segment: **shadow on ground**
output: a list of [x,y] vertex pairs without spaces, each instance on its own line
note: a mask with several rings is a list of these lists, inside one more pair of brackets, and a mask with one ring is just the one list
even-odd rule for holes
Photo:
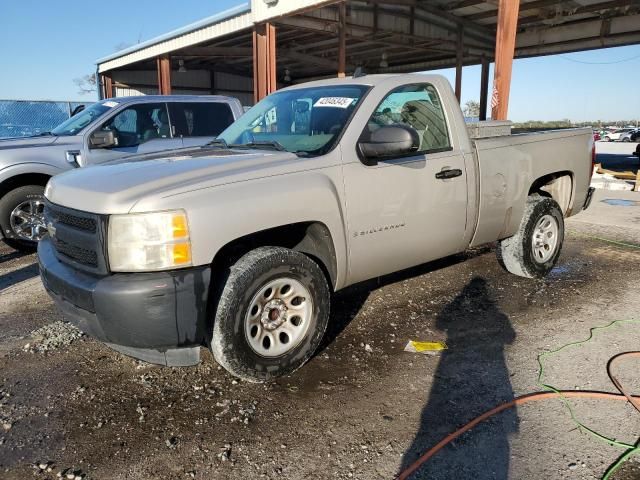
[[460,254],[454,255],[370,280],[351,286],[334,294],[331,305],[332,305],[331,318],[322,343],[314,355],[319,355],[343,332],[359,312],[372,291],[387,285],[423,275],[461,263],[469,259],[490,251],[490,246],[472,249]]
[[11,251],[7,253],[0,254],[0,264],[14,260],[16,260],[26,256],[30,254],[29,253],[16,251]]
[[[485,411],[487,406],[512,400],[514,396],[504,354],[505,346],[511,344],[516,336],[509,319],[499,308],[489,293],[490,289],[485,279],[476,277],[467,284],[461,293],[440,312],[435,327],[445,332],[448,349],[443,352],[436,371],[431,389],[426,395],[426,401],[415,438],[403,457],[401,470],[406,469],[424,453],[447,435]],[[513,409],[502,414],[497,421],[479,427],[467,435],[474,436],[481,429],[491,429],[490,435],[481,435],[482,439],[461,437],[459,443],[472,443],[467,460],[476,465],[467,465],[475,480],[508,478],[510,454],[508,436],[518,430],[517,412]],[[437,459],[449,457],[453,446],[449,445],[432,460],[423,465],[411,478],[432,479],[466,478],[463,463],[443,464]]]
[[0,292],[12,286],[24,281],[35,277],[39,275],[39,270],[37,264],[33,263],[7,273],[0,275]]

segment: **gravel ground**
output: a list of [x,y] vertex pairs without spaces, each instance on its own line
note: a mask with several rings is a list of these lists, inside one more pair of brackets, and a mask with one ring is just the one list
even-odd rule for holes
[[[390,479],[443,436],[490,407],[536,389],[537,354],[587,336],[590,328],[621,319],[640,319],[638,293],[640,250],[589,238],[590,232],[640,244],[640,233],[620,226],[608,233],[597,218],[568,223],[569,234],[559,265],[546,280],[526,280],[502,272],[491,249],[480,249],[349,289],[335,296],[330,332],[321,351],[296,374],[262,386],[234,380],[203,351],[201,365],[191,368],[161,368],[142,363],[116,353],[64,323],[38,281],[34,255],[20,256],[0,246],[0,478],[175,479]],[[442,450],[413,479],[597,479],[623,451],[602,443],[575,428],[561,402],[552,400],[518,407],[481,425]],[[565,351],[547,361],[547,381],[563,389],[611,389],[605,370],[607,359],[619,352],[638,349],[640,325],[623,324],[601,332],[591,344]],[[638,440],[640,415],[624,402],[574,401],[578,418],[603,433],[630,444]],[[409,339],[447,342],[449,348],[440,357],[403,352]],[[630,362],[620,367],[619,379],[638,392],[637,368]],[[614,477],[619,480],[640,479],[640,462],[631,459]],[[606,208],[626,208],[626,215],[637,216],[638,206]]]

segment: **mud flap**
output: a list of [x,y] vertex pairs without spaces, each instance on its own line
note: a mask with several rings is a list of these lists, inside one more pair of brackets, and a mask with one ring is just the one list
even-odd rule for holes
[[584,210],[588,209],[591,203],[595,189],[594,187],[589,187],[588,191],[587,196],[584,203],[583,210]]

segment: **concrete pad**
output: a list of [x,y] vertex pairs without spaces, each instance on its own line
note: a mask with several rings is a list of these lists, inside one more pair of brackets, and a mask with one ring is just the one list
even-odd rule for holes
[[640,244],[640,192],[596,190],[590,207],[577,215],[566,220],[567,229],[590,235],[608,238],[615,238],[620,241],[636,244]]

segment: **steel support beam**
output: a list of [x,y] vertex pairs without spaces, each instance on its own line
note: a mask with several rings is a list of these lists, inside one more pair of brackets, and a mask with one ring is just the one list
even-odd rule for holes
[[344,2],[338,5],[339,11],[338,36],[339,42],[338,51],[338,55],[337,76],[340,78],[344,78],[346,75],[345,71],[346,69],[346,4]]
[[253,35],[253,65],[254,87],[254,101],[257,102],[277,89],[276,68],[276,30],[273,24],[269,23],[255,25]]
[[461,101],[462,78],[463,64],[463,27],[459,25],[457,33],[456,58],[456,65],[455,88],[455,94],[460,104]]
[[106,74],[101,75],[102,99],[111,98],[114,96],[113,89],[113,84],[111,76]]
[[171,95],[171,66],[170,57],[167,55],[157,57],[158,90],[159,95]]
[[251,57],[253,51],[251,47],[225,47],[211,46],[209,47],[192,47],[181,51],[176,54],[176,56],[185,57],[209,57],[213,56],[230,57]]
[[496,38],[495,65],[493,90],[492,101],[492,119],[497,120],[507,120],[510,87],[513,61],[520,0],[499,0],[499,8]]
[[489,61],[487,57],[482,57],[481,66],[481,76],[480,99],[480,104],[479,121],[485,121],[487,117],[487,104],[489,85]]

